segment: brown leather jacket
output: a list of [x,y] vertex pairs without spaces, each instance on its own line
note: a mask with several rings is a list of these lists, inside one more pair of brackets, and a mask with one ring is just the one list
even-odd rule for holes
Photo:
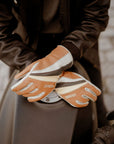
[[[0,59],[8,65],[17,69],[20,69],[29,63],[31,63],[33,60],[38,59],[38,55],[36,55],[35,51],[32,49],[31,44],[35,38],[34,37],[36,30],[39,34],[41,27],[41,20],[42,4],[42,0],[37,0],[37,6],[36,4],[36,0],[0,0]],[[99,63],[97,41],[101,31],[102,31],[106,28],[108,20],[108,11],[110,0],[71,0],[73,1],[67,0],[62,0],[61,2],[60,11],[60,15],[61,19],[60,20],[63,25],[65,29],[64,34],[66,35],[61,43],[68,48],[71,52],[74,58],[75,59],[79,59],[84,56],[87,59],[97,66],[99,65]],[[19,30],[20,31],[21,30],[20,34],[15,32],[15,30],[20,23],[24,27]],[[24,34],[26,29],[26,34],[21,36],[22,32]],[[15,14],[12,12],[16,12]],[[29,42],[27,41],[29,38]]]

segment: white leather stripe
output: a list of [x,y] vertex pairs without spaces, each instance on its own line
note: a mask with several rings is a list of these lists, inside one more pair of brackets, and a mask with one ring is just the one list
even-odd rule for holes
[[11,87],[11,91],[12,90],[17,87],[24,82],[24,80],[28,79],[27,78],[33,70],[38,64],[37,62],[32,68],[30,71],[30,72],[27,73],[25,77],[20,80],[15,84]]
[[19,91],[20,92],[27,90],[27,89],[33,85],[32,81],[30,84],[29,84],[24,88]]
[[94,102],[94,101],[95,100],[90,97],[86,95],[82,95],[83,98],[88,99],[89,99]]
[[33,93],[39,90],[38,89],[38,88],[37,88],[33,90],[29,93]]
[[39,99],[41,97],[46,93],[44,92],[40,93],[39,95],[26,98],[29,100]]
[[27,78],[27,74],[25,77],[12,86],[11,89],[12,90],[17,87],[21,84],[23,83],[23,81]]
[[64,97],[67,99],[71,98],[76,97],[76,93],[72,94],[70,96],[70,94]]
[[95,102],[94,99],[93,99],[90,97],[86,95],[87,98],[94,102]]
[[76,99],[76,103],[80,105],[82,105],[89,104],[89,102],[81,102],[77,100]]
[[90,89],[89,88],[85,88],[86,91],[90,93],[95,97],[97,97],[96,93]]
[[75,79],[71,79],[63,76],[63,77],[60,78],[57,83],[64,82],[76,82],[82,80],[81,78]]
[[60,59],[58,61],[46,68],[45,69],[32,71],[32,73],[42,73],[49,72],[57,70],[66,65],[74,61],[73,60],[73,59],[70,53],[67,54]]
[[82,95],[83,98],[87,100],[88,100],[88,97],[86,95]]
[[56,88],[57,93],[61,95],[64,94],[68,93],[77,89],[87,84],[87,82],[84,82],[84,83],[73,85],[75,86],[71,86],[60,88]]
[[28,76],[31,78],[37,80],[49,82],[57,82],[59,77],[60,76]]

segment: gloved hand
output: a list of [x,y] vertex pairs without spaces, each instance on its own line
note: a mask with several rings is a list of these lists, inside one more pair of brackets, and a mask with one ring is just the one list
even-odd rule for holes
[[101,92],[99,88],[98,88],[89,81],[85,79],[85,78],[80,75],[76,73],[70,72],[64,72],[62,77],[58,80],[55,90],[61,98],[65,100],[67,102],[74,107],[84,107],[88,105],[89,104],[89,100],[95,101],[97,100],[97,96],[101,94]]
[[98,128],[95,136],[92,144],[114,144],[114,125],[110,126],[105,126],[101,128]]
[[27,99],[29,100],[27,101],[32,102],[37,101],[43,98],[54,90],[56,83],[62,74],[62,71],[71,67],[73,63],[73,59],[72,56],[68,50],[64,47],[59,45],[58,47],[53,50],[50,54],[43,58],[34,62],[28,66],[21,72],[15,76],[15,79],[19,79],[22,78],[22,79],[18,81],[15,85],[13,85],[11,89],[19,95],[23,95],[25,97],[31,97]]

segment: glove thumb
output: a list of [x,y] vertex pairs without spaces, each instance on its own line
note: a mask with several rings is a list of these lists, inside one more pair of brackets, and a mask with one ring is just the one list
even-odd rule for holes
[[31,68],[32,68],[34,63],[33,63],[28,66],[23,70],[17,74],[16,74],[14,78],[18,80],[19,79],[23,78],[29,71],[30,73]]

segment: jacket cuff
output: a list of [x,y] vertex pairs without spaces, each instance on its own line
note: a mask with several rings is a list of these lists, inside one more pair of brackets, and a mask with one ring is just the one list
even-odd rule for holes
[[62,45],[70,51],[72,55],[74,60],[79,60],[80,58],[80,52],[79,48],[78,48],[71,42],[64,42],[60,45]]

